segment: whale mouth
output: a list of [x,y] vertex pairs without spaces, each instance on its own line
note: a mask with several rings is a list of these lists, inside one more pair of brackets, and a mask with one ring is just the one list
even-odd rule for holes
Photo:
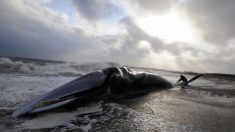
[[49,110],[52,110],[58,107],[58,106],[62,106],[71,102],[79,98],[77,97],[78,98],[74,98],[62,101],[60,99],[60,101],[55,103],[55,102],[52,103],[48,105],[41,107],[39,107],[29,112],[29,114],[32,114],[41,112]]
[[61,102],[62,102],[76,98],[78,97],[74,96],[77,94],[75,93],[73,94],[69,94],[55,98],[50,99],[46,100],[39,101],[38,104],[34,106],[34,109],[36,109],[40,107],[46,107],[50,105],[57,104]]
[[54,98],[56,99],[52,99],[38,102],[39,103],[32,108],[36,109],[40,107],[44,107],[52,104],[55,104],[62,101],[58,98]]

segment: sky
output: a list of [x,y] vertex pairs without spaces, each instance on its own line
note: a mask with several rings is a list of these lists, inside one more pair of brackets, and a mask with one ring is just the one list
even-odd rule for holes
[[235,28],[234,24],[235,20],[235,0],[132,0],[0,0],[0,56],[11,56],[59,60],[83,63],[90,62],[117,62],[123,65],[154,68],[172,70],[202,72],[231,73],[235,75]]

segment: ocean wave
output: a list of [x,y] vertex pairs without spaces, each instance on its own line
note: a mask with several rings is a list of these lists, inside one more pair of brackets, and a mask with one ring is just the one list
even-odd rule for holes
[[2,72],[13,73],[11,72],[25,73],[29,73],[34,70],[35,70],[35,65],[32,63],[24,63],[20,61],[15,61],[15,62],[8,58],[0,58],[0,71]]
[[113,67],[113,66],[117,67],[121,66],[117,63],[109,62],[101,62],[81,64],[74,63],[70,62],[71,63],[63,62],[57,62],[40,60],[40,64],[39,62],[38,64],[39,60],[35,60],[31,59],[30,62],[28,58],[26,62],[25,59],[18,59],[16,60],[8,58],[0,58],[0,72],[3,73],[18,73],[23,74],[42,75],[54,75],[73,76],[80,76],[89,72],[91,72],[95,70],[101,69],[109,67]]

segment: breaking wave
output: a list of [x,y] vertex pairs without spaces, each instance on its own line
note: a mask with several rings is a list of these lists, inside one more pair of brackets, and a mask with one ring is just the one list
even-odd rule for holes
[[25,63],[18,61],[14,62],[10,59],[6,58],[0,58],[0,68],[1,72],[9,72],[7,73],[11,72],[10,73],[14,72],[25,73],[29,73],[31,71],[35,70],[35,65],[32,63]]
[[18,73],[23,74],[42,75],[55,75],[74,76],[79,76],[92,71],[109,67],[113,67],[114,66],[118,67],[121,66],[117,63],[109,62],[91,63],[81,64],[73,63],[46,61],[47,60],[44,61],[40,60],[40,63],[36,60],[25,61],[25,59],[18,59],[16,60],[8,58],[0,58],[0,72],[3,73]]

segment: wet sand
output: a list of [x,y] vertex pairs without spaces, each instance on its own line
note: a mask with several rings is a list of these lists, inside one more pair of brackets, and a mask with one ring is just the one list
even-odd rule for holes
[[235,104],[234,97],[230,97],[215,95],[211,96],[211,93],[206,91],[191,89],[181,90],[178,88],[174,88],[174,89],[166,91],[152,93],[138,98],[128,99],[112,102],[103,102],[99,108],[101,110],[88,114],[82,114],[76,110],[60,112],[51,112],[42,114],[35,117],[31,117],[18,119],[13,119],[11,116],[12,110],[0,110],[0,129],[4,131],[81,131],[107,131],[111,130],[124,131],[189,131],[218,132],[224,131],[229,132],[233,132],[235,129]]

